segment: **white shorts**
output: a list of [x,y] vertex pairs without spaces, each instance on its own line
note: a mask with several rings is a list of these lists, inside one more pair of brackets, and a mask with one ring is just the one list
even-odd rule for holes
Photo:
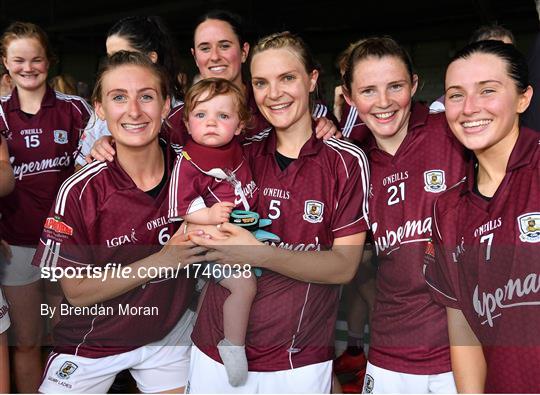
[[368,362],[365,375],[363,389],[362,393],[384,394],[389,393],[419,393],[421,394],[434,393],[456,394],[457,392],[452,371],[444,373],[431,375],[422,375],[402,373],[380,368]]
[[242,386],[234,387],[229,385],[226,371],[223,365],[210,358],[194,345],[192,346],[189,377],[185,393],[219,393],[223,394],[238,393],[330,393],[332,380],[332,361],[328,361],[293,369],[271,372],[248,372],[247,382]]
[[1,288],[0,289],[0,334],[5,332],[10,326],[11,323],[10,320],[8,312],[9,308],[7,303],[3,295]]
[[164,339],[125,353],[99,358],[89,358],[67,354],[51,353],[48,359],[39,392],[44,393],[107,393],[117,374],[122,371],[128,369],[135,380],[139,389],[143,393],[153,393],[166,391],[185,386],[187,382],[191,344],[190,338],[196,316],[191,310],[187,310],[178,323]]
[[10,245],[12,256],[9,260],[0,253],[0,284],[6,286],[21,286],[30,284],[40,280],[41,276],[40,268],[32,265],[32,262],[36,249],[27,247],[16,246]]

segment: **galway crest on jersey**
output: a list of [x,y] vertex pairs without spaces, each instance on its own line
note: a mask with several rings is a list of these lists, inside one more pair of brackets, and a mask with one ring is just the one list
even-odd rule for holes
[[314,200],[305,200],[303,219],[308,222],[313,223],[319,223],[323,221],[324,203]]
[[521,215],[517,218],[520,234],[520,240],[524,242],[535,243],[540,242],[540,212],[532,212]]
[[64,130],[54,130],[54,139],[55,143],[60,144],[67,144],[68,142],[68,132]]
[[447,189],[445,182],[445,172],[442,170],[430,170],[424,172],[425,191],[433,193],[438,193],[443,191]]

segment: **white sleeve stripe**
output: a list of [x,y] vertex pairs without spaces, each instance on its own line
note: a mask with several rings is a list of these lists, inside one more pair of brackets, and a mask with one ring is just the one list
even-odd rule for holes
[[92,179],[96,176],[100,174],[100,172],[107,169],[106,167],[102,167],[101,169],[91,176],[88,179],[81,190],[81,192],[79,196],[79,200],[83,199],[82,198],[82,196],[87,186]]
[[55,91],[56,97],[61,100],[68,102],[77,109],[78,112],[82,114],[82,113],[79,107],[75,105],[74,101],[81,103],[84,108],[88,111],[89,115],[93,113],[93,110],[91,106],[82,98],[78,96],[74,95],[69,95],[61,93],[62,92]]
[[44,243],[42,239],[40,239],[40,243],[45,245],[42,257],[40,263],[40,267],[44,267],[48,266],[47,263],[47,259],[50,252],[51,251],[50,246],[53,241],[49,239],[48,238],[46,244]]
[[184,103],[182,102],[175,107],[173,107],[173,109],[169,114],[167,118],[168,119],[172,117],[173,116],[184,107]]
[[60,252],[60,243],[56,242],[55,241],[53,248],[52,256],[52,260],[51,267],[56,267],[57,265]]
[[344,159],[342,155],[338,150],[333,147],[329,145],[329,147],[333,150],[339,155],[345,169],[346,173],[347,179],[349,178],[349,172]]
[[207,187],[208,190],[212,195],[218,202],[222,202],[221,201],[214,193],[210,188],[211,187]]
[[365,217],[367,223],[369,224],[368,208],[369,186],[369,164],[366,156],[364,152],[353,144],[344,141],[331,138],[324,142],[327,144],[343,150],[349,153],[357,159],[360,166],[360,170],[364,195],[363,198],[362,211],[363,209],[363,217]]
[[357,107],[352,106],[351,109],[348,114],[345,126],[344,127],[342,133],[347,137],[349,137],[351,133],[358,114],[356,108]]
[[171,176],[169,188],[169,215],[168,213],[169,218],[178,218],[177,207],[177,197],[178,191],[179,173],[180,165],[184,157],[180,155],[176,160]]
[[[366,218],[363,216],[350,223],[335,229],[332,229],[332,232],[336,232],[343,229],[353,225]],[[366,222],[367,224],[367,221]]]
[[437,288],[433,285],[426,279],[425,280],[425,281],[428,285],[429,286],[440,294],[447,298],[448,299],[452,300],[456,302],[459,300],[446,294]]
[[107,166],[107,164],[103,162],[97,162],[97,161],[88,165],[76,173],[71,176],[63,182],[59,190],[56,201],[55,208],[55,212],[60,215],[63,215],[64,213],[67,196],[71,188],[84,179],[89,176],[103,168]]
[[318,119],[322,117],[326,116],[326,115],[328,111],[327,107],[324,104],[318,103],[315,106],[315,107],[312,114],[313,118]]
[[245,140],[250,142],[255,141],[261,141],[267,137],[272,129],[272,127],[269,127],[254,135],[249,137],[246,137]]
[[3,110],[3,108],[0,104],[0,116],[3,120],[5,124],[7,129],[9,130],[9,126],[7,120],[7,116],[6,118],[5,114]]
[[[41,259],[40,263],[40,267],[53,267],[53,268],[57,266],[58,260],[60,258],[65,261],[73,263],[80,266],[88,266],[89,264],[72,260],[64,257],[61,257],[60,252],[61,243],[56,242],[52,240],[48,239],[46,244],[44,248],[44,252]],[[40,243],[44,245],[43,240],[40,240]]]

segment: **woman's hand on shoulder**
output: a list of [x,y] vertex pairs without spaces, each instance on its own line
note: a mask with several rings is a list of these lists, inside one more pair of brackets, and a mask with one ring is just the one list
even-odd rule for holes
[[116,153],[112,145],[114,139],[110,136],[103,136],[96,141],[93,146],[89,155],[88,154],[85,158],[88,164],[95,160],[102,162],[107,161],[112,162]]
[[340,139],[342,136],[341,132],[337,128],[335,124],[332,121],[325,117],[321,117],[316,120],[316,127],[315,131],[317,139],[323,138],[325,141],[333,137]]

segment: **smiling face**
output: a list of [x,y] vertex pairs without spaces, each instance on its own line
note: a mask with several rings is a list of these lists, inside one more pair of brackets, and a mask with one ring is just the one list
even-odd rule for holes
[[407,133],[410,114],[412,97],[417,90],[417,78],[415,74],[412,81],[407,68],[401,59],[396,56],[386,56],[380,57],[370,56],[355,63],[350,91],[347,99],[349,103],[357,108],[359,117],[364,122],[374,135],[377,141],[402,141]]
[[140,147],[148,145],[156,141],[161,125],[162,120],[167,116],[169,109],[169,99],[163,99],[160,82],[157,76],[152,71],[145,67],[134,65],[121,65],[103,74],[101,90],[101,100],[95,102],[95,108],[99,118],[107,120],[107,125],[115,141],[117,146],[134,147]]
[[36,90],[45,87],[49,64],[47,59],[45,50],[39,41],[35,38],[17,38],[10,41],[6,49],[6,55],[3,59],[4,64],[10,75],[14,84],[20,89],[29,90]]
[[194,33],[194,47],[192,51],[196,64],[203,79],[213,77],[226,79],[234,83],[240,88],[242,85],[241,66],[246,60],[249,50],[249,45],[246,43],[240,43],[238,38],[230,25],[226,22],[214,19],[209,19],[199,24]]
[[445,83],[446,87],[445,101],[446,115],[450,128],[463,145],[476,152],[488,149],[500,143],[514,141],[519,131],[519,114],[526,110],[533,92],[530,87],[524,93],[519,93],[515,82],[508,74],[506,62],[494,54],[473,53],[470,57],[459,59],[451,63],[447,70]]
[[242,125],[239,118],[238,109],[232,94],[218,95],[206,101],[207,94],[203,93],[199,99],[201,103],[197,104],[189,114],[187,125],[188,131],[195,142],[204,146],[211,147],[220,147],[229,143],[235,135],[239,135],[242,129]]
[[311,116],[309,106],[309,94],[315,90],[319,72],[315,70],[308,74],[299,58],[290,50],[286,48],[270,49],[258,53],[252,58],[251,65],[252,82],[255,101],[261,113],[278,131],[284,131],[300,124],[306,128],[310,129]]

